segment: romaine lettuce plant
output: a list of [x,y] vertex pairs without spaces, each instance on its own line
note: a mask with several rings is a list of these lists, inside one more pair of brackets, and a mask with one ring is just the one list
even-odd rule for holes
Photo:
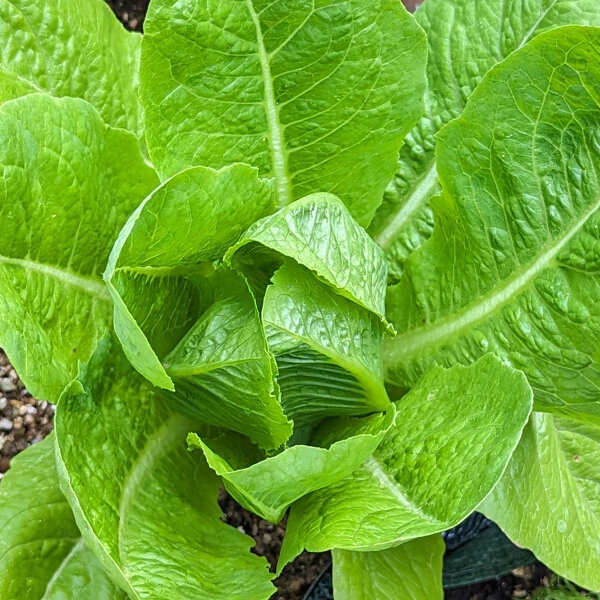
[[589,589],[600,590],[600,31],[600,7],[595,0],[427,0],[412,18],[397,0],[151,0],[144,36],[125,32],[101,0],[0,0],[0,222],[0,342],[31,393],[57,404],[54,434],[16,459],[0,487],[0,599],[5,600],[157,599],[266,600],[275,592],[266,560],[249,552],[253,540],[222,522],[216,496],[221,485],[243,506],[274,523],[289,515],[278,571],[303,550],[333,550],[335,600],[441,599],[442,533],[478,508],[560,574]]

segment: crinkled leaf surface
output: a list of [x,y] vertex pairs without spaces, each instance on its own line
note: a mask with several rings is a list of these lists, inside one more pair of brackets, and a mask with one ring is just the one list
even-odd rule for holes
[[92,552],[85,547],[68,502],[61,492],[55,463],[54,440],[52,435],[45,440],[27,449],[12,460],[10,469],[0,484],[0,596],[5,600],[106,600],[127,600],[127,595],[113,584]]
[[0,104],[5,102],[28,94],[37,92],[39,91],[34,84],[31,83],[22,79],[17,75],[0,67]]
[[274,210],[272,183],[258,178],[257,170],[246,165],[238,164],[217,171],[203,167],[191,168],[175,175],[155,190],[142,202],[123,228],[114,246],[104,276],[115,304],[115,329],[127,356],[136,369],[157,386],[173,390],[173,385],[161,362],[167,352],[171,350],[197,317],[197,303],[193,286],[186,282],[185,276],[197,272],[201,264],[221,258],[229,246],[255,221]]
[[443,531],[459,523],[487,496],[502,474],[518,442],[531,410],[532,393],[523,374],[503,365],[493,355],[488,355],[469,367],[458,366],[447,370],[437,367],[428,372],[416,386],[396,404],[397,412],[394,425],[371,457],[349,477],[333,485],[305,496],[292,506],[279,562],[281,568],[305,548],[310,551],[322,551],[332,548],[355,550],[383,549],[414,538]]
[[240,275],[221,268],[211,276],[195,279],[201,289],[205,291],[201,304],[206,306],[200,317],[165,360],[167,372],[175,382],[176,392],[170,396],[182,411],[205,422],[242,433],[266,449],[275,448],[286,442],[292,432],[292,425],[285,416],[279,400],[279,391],[275,381],[276,367],[273,357],[268,349],[264,331],[256,304],[245,280]]
[[388,315],[400,333],[386,348],[387,378],[407,388],[432,364],[469,363],[490,350],[526,373],[536,395],[536,407],[586,419],[600,419],[599,335],[600,331],[600,279],[597,274],[600,263],[600,94],[599,29],[571,27],[544,33],[500,64],[486,77],[469,102],[462,116],[446,127],[438,136],[438,162],[444,193],[435,205],[436,227],[432,240],[410,256],[402,282],[388,291]]
[[[387,414],[378,414],[363,418],[347,418],[326,423],[328,443],[325,447],[302,445],[295,445],[276,455],[252,464],[248,459],[254,454],[242,440],[236,443],[228,440],[229,453],[234,452],[233,459],[221,456],[209,439],[203,440],[196,433],[188,436],[188,446],[202,449],[208,463],[223,480],[228,491],[244,506],[267,520],[277,523],[281,520],[288,507],[296,500],[308,493],[340,480],[349,475],[372,454],[391,424],[394,412],[392,406]],[[318,432],[322,437],[325,432]]]
[[[0,102],[34,92],[47,92],[58,97],[66,96],[84,98],[99,111],[106,123],[132,131],[140,136],[142,132],[142,117],[138,94],[138,67],[141,36],[125,30],[105,2],[91,0],[0,0]],[[11,86],[4,84],[11,78]]]
[[431,197],[439,191],[439,181],[436,168],[434,136],[444,125],[461,114],[469,97],[489,70],[515,50],[522,47],[540,33],[552,28],[568,25],[600,25],[600,13],[596,0],[452,0],[426,0],[416,13],[416,20],[427,33],[429,49],[425,114],[407,136],[399,156],[399,170],[384,195],[384,202],[378,211],[371,228],[371,233],[386,252],[390,269],[390,280],[397,282],[403,270],[406,257],[430,237],[433,225],[433,218],[429,202]]
[[443,600],[442,567],[445,545],[440,535],[435,535],[416,539],[388,549],[372,552],[358,552],[343,550],[334,550],[332,554],[333,558],[333,583],[335,600],[388,600],[392,599],[413,600]]
[[480,509],[496,522],[514,542],[532,550],[538,558],[559,574],[588,589],[600,591],[600,501],[600,428],[544,413],[534,413],[504,476]]
[[5,104],[0,108],[0,219],[3,225],[0,240],[0,341],[27,387],[37,397],[56,402],[65,385],[77,374],[77,361],[87,361],[100,335],[111,325],[112,311],[110,297],[101,276],[110,248],[129,215],[157,182],[154,172],[144,164],[135,135],[106,126],[93,106],[79,99],[56,99],[44,94],[32,94]]
[[89,364],[81,367],[79,377],[67,388],[58,406],[56,417],[58,464],[64,490],[86,541],[103,563],[111,577],[134,599],[156,598],[158,590],[162,600],[189,598],[217,600],[267,600],[273,591],[266,561],[249,553],[253,540],[220,521],[221,513],[216,500],[220,482],[207,465],[186,451],[185,436],[198,425],[173,412],[166,401],[134,371],[120,351],[117,343],[104,337]]
[[272,285],[267,288],[262,311],[262,318],[269,346],[276,358],[279,371],[278,382],[281,389],[283,407],[289,417],[294,420],[296,427],[309,426],[328,416],[360,414],[385,410],[390,406],[383,383],[382,358],[382,326],[379,318],[373,313],[334,292],[330,287],[316,279],[310,271],[294,263],[288,262],[275,273]]
[[224,0],[217,2],[167,0],[152,3],[146,20],[142,52],[141,80],[150,154],[163,178],[189,166],[205,165],[217,168],[239,161],[259,167],[261,174],[275,178],[280,207],[313,192],[330,192],[338,195],[362,225],[368,224],[396,167],[398,150],[405,134],[421,115],[425,77],[426,41],[423,33],[398,0],[275,0]]
[[331,286],[337,293],[358,303],[383,318],[385,311],[385,302],[387,267],[383,252],[353,218],[340,200],[331,194],[320,193],[310,195],[253,224],[237,243],[228,251],[228,259],[232,260],[237,252],[241,254],[250,247],[250,253],[254,253],[254,244],[260,244],[279,254],[293,259],[314,272],[318,278]]

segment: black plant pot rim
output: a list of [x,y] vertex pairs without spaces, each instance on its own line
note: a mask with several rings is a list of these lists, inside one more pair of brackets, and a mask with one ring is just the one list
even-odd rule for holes
[[[535,559],[534,555],[527,551],[514,546],[496,525],[478,513],[474,513],[458,526],[442,534],[446,543],[446,553],[444,563],[444,589],[451,589],[495,579],[510,572],[517,567],[533,563]],[[305,595],[303,600],[314,600],[314,595],[323,584],[323,579],[331,573],[333,563],[329,562],[310,586]],[[329,598],[333,598],[331,586],[324,592],[329,594]],[[489,543],[493,548],[482,552],[482,544],[487,548]]]

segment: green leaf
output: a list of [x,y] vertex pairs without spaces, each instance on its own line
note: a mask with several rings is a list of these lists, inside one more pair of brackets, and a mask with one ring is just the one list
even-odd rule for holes
[[599,29],[572,27],[544,33],[492,70],[471,98],[462,116],[438,134],[438,164],[444,192],[435,205],[436,229],[431,240],[409,258],[402,281],[388,291],[388,315],[400,333],[386,348],[387,376],[392,383],[408,389],[432,364],[470,363],[490,350],[526,374],[535,392],[536,408],[579,418],[600,420],[600,377],[598,343],[600,328],[599,228],[600,188],[600,96]]
[[113,585],[92,552],[85,547],[68,502],[61,492],[55,463],[54,440],[52,434],[46,440],[27,449],[12,460],[10,469],[0,484],[0,596],[5,600],[79,600],[86,598],[97,600],[126,600],[127,595]]
[[422,113],[422,95],[425,84],[426,41],[422,31],[397,0],[323,0],[309,1],[227,0],[217,3],[183,3],[172,0],[152,3],[146,20],[142,52],[141,80],[150,154],[163,178],[189,166],[205,165],[217,168],[236,162],[248,162],[276,180],[277,204],[282,207],[313,192],[331,192],[338,196],[362,225],[368,224],[397,165],[397,152],[405,135]]
[[597,568],[600,560],[600,428],[547,414],[534,413],[506,472],[480,510],[494,520],[515,543],[531,549],[539,560],[561,575],[588,589],[600,592],[600,573]]
[[305,496],[292,506],[279,562],[279,569],[304,549],[311,551],[322,551],[333,548],[356,550],[384,549],[415,538],[443,531],[460,523],[487,496],[502,474],[516,446],[531,410],[532,394],[524,376],[501,363],[490,354],[473,365],[445,370],[438,367],[429,371],[413,389],[397,403],[395,423],[372,456],[349,477],[336,484]]
[[113,248],[104,276],[115,304],[115,330],[130,361],[137,370],[157,386],[173,390],[173,384],[161,362],[198,316],[193,286],[186,282],[185,276],[207,269],[201,264],[220,259],[225,252],[252,223],[273,210],[273,189],[271,183],[258,177],[257,170],[246,165],[238,164],[217,171],[202,167],[192,168],[177,174],[157,188],[138,207],[123,228]]
[[86,542],[102,562],[113,580],[123,587],[133,599],[156,599],[158,590],[162,600],[193,598],[211,600],[266,600],[273,592],[266,561],[248,552],[253,540],[220,521],[221,513],[216,501],[220,482],[205,463],[190,456],[185,447],[185,435],[198,424],[171,411],[164,398],[133,370],[114,342],[104,337],[89,365],[82,365],[79,377],[67,388],[57,408],[56,427],[59,472],[64,490]]
[[242,505],[265,519],[276,523],[280,521],[288,507],[296,500],[308,493],[326,486],[348,476],[370,456],[380,442],[391,423],[394,413],[391,408],[386,415],[378,414],[363,418],[351,418],[335,420],[325,425],[331,432],[320,431],[318,435],[327,437],[327,444],[320,446],[296,445],[276,455],[254,463],[252,449],[240,439],[233,440],[229,437],[218,445],[225,443],[229,456],[222,456],[209,437],[202,440],[197,434],[188,435],[188,446],[202,449],[209,465],[222,478],[229,493]]
[[39,91],[34,84],[22,79],[17,75],[0,67],[0,105],[7,101],[32,93]]
[[206,306],[200,317],[165,360],[167,372],[175,381],[176,391],[170,398],[179,406],[181,411],[204,422],[241,432],[267,450],[285,443],[292,433],[292,426],[285,415],[279,400],[279,391],[275,381],[276,365],[269,351],[257,307],[247,284],[240,275],[221,269],[211,277],[196,280],[207,297],[200,303]]
[[[142,136],[142,117],[138,94],[138,70],[141,36],[125,30],[106,3],[98,0],[44,0],[42,7],[38,0],[0,0],[0,102],[34,92],[47,92],[58,97],[70,96],[85,99],[95,107],[109,125],[127,129]],[[9,88],[4,84],[8,76],[13,82]]]
[[399,546],[375,552],[357,552],[342,550],[333,550],[333,583],[335,600],[386,600],[399,597],[405,600],[443,600],[442,573],[442,565],[445,546],[441,536],[435,535],[412,540]]
[[596,0],[452,0],[426,0],[416,13],[416,20],[428,34],[429,58],[427,71],[428,87],[426,94],[425,114],[407,136],[405,144],[400,150],[398,172],[386,190],[384,202],[378,211],[370,230],[377,242],[385,249],[389,264],[391,281],[397,282],[401,276],[407,256],[431,236],[433,221],[430,200],[439,190],[439,180],[436,168],[435,151],[436,147],[435,134],[449,121],[461,115],[468,99],[484,76],[492,67],[544,31],[564,25],[600,25],[600,14]]
[[44,94],[32,94],[4,104],[0,109],[0,170],[3,174],[0,190],[0,341],[31,394],[55,402],[66,385],[77,374],[77,362],[88,360],[99,337],[110,327],[112,308],[110,298],[101,276],[111,246],[128,216],[157,182],[154,172],[144,164],[135,135],[106,126],[92,105],[77,99],[56,99]]
[[356,415],[388,410],[389,402],[384,386],[381,356],[382,342],[382,325],[376,315],[333,291],[330,287],[320,282],[305,268],[289,261],[274,274],[272,285],[267,288],[262,311],[262,318],[269,346],[276,358],[279,371],[278,382],[281,389],[283,406],[286,413],[295,423],[296,428],[310,426],[326,417],[341,415]]
[[319,193],[308,196],[253,224],[237,243],[227,252],[227,260],[233,261],[236,254],[255,253],[255,244],[260,244],[280,255],[292,258],[298,263],[313,271],[319,279],[332,287],[337,293],[354,301],[384,319],[387,270],[385,258],[381,250],[353,218],[338,198],[330,194]]

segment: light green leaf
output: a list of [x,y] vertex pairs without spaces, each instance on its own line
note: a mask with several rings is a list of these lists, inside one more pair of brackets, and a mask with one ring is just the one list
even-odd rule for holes
[[68,502],[61,492],[55,463],[54,440],[52,435],[45,440],[27,449],[12,460],[10,469],[0,484],[0,597],[5,600],[126,600],[126,594],[112,584],[92,552],[85,547]]
[[133,599],[156,599],[158,590],[161,600],[193,598],[200,600],[267,600],[274,590],[265,560],[249,553],[253,540],[220,521],[221,512],[216,501],[220,482],[207,465],[187,452],[185,442],[186,433],[198,425],[171,411],[162,397],[134,371],[119,350],[118,344],[104,337],[89,364],[81,367],[79,378],[68,387],[57,408],[56,421],[57,460],[64,491],[87,543],[104,565],[113,580],[123,587]]
[[202,264],[221,258],[229,246],[255,221],[274,210],[272,182],[259,179],[257,170],[246,165],[238,164],[217,171],[202,167],[188,169],[167,180],[141,203],[123,228],[112,250],[104,276],[115,304],[115,330],[130,361],[137,370],[157,386],[173,390],[173,384],[161,362],[198,316],[194,287],[185,281],[186,276],[206,269]]
[[137,139],[132,134],[106,126],[92,105],[77,99],[56,99],[44,94],[32,94],[4,104],[0,109],[0,225],[0,341],[30,392],[37,397],[55,402],[66,385],[77,374],[77,362],[88,360],[99,337],[110,327],[112,308],[110,298],[101,276],[111,246],[130,213],[157,183],[156,175],[143,161]]
[[397,151],[405,135],[422,113],[422,95],[425,83],[426,41],[423,33],[398,0],[276,0],[224,0],[220,2],[185,2],[167,0],[152,3],[146,20],[142,52],[141,80],[150,154],[163,178],[189,166],[205,165],[217,168],[236,162],[248,162],[276,180],[277,204],[281,207],[312,192],[330,192],[338,196],[362,225],[368,224],[397,165]]
[[490,354],[473,365],[448,369],[434,368],[405,396],[397,402],[395,423],[372,456],[349,477],[333,485],[305,496],[292,506],[279,562],[280,569],[304,549],[317,552],[333,548],[353,550],[385,549],[411,539],[439,532],[454,526],[471,513],[488,494],[502,474],[516,446],[531,410],[532,394],[524,376],[499,362]]
[[425,114],[406,138],[405,144],[400,151],[398,172],[389,186],[371,228],[371,234],[387,253],[391,281],[397,282],[401,276],[407,256],[431,236],[433,218],[429,201],[440,190],[435,158],[435,134],[447,123],[461,114],[468,99],[484,76],[492,67],[544,31],[564,25],[600,25],[600,13],[596,0],[452,0],[426,0],[416,13],[416,20],[428,34],[429,58],[427,71],[428,87],[426,94]]
[[496,522],[515,543],[531,549],[539,560],[561,575],[588,589],[600,592],[600,500],[600,428],[547,414],[534,413],[506,472],[492,493],[480,509]]
[[0,67],[0,105],[7,101],[32,93],[38,92],[39,91],[34,84],[22,79],[17,75]]
[[265,519],[276,523],[280,521],[288,507],[296,500],[308,493],[340,480],[349,475],[371,455],[389,428],[394,414],[392,407],[386,415],[378,414],[363,418],[349,418],[333,421],[325,425],[331,432],[320,431],[317,435],[327,436],[327,443],[321,446],[296,445],[274,456],[254,462],[255,453],[241,440],[226,439],[229,456],[222,456],[210,438],[202,439],[196,434],[189,434],[188,446],[202,449],[208,463],[223,480],[228,491],[242,505]]
[[387,267],[383,252],[353,218],[338,198],[330,194],[319,193],[308,196],[253,224],[237,243],[228,252],[228,259],[232,260],[236,253],[254,252],[254,245],[259,244],[295,261],[313,271],[319,279],[331,286],[337,293],[358,303],[383,318],[385,311],[385,302]]
[[462,116],[438,134],[438,163],[444,194],[435,204],[436,228],[432,239],[408,259],[403,280],[388,291],[388,316],[400,333],[386,348],[387,378],[401,387],[408,388],[433,364],[470,363],[490,350],[525,373],[536,394],[536,408],[579,418],[600,420],[600,381],[599,356],[600,312],[599,244],[600,204],[600,62],[596,59],[600,46],[599,29],[572,27],[544,33],[492,70],[472,96]]
[[435,535],[412,540],[399,546],[375,552],[357,552],[342,550],[333,550],[333,583],[335,600],[389,600],[393,599],[412,600],[443,600],[442,567],[445,545],[440,535]]
[[[106,3],[98,0],[21,0],[0,0],[0,98],[1,102],[35,91],[46,92],[58,97],[70,96],[85,99],[99,111],[106,123],[133,131],[137,136],[142,136],[142,117],[138,94],[138,67],[141,36],[125,30]],[[10,75],[14,84],[5,88],[5,77]]]
[[279,400],[279,390],[275,382],[276,366],[268,347],[256,304],[247,284],[241,276],[221,268],[211,277],[195,279],[206,297],[202,301],[203,311],[200,317],[165,360],[168,375],[175,381],[176,391],[170,398],[179,406],[181,411],[202,421],[242,433],[266,449],[275,448],[286,442],[292,432],[292,425],[285,415]]
[[376,315],[333,291],[330,287],[320,282],[306,269],[289,261],[274,274],[272,285],[267,288],[262,311],[262,318],[269,346],[276,358],[279,371],[278,382],[281,389],[283,406],[286,413],[295,423],[295,428],[308,427],[328,416],[355,415],[388,410],[389,401],[384,387],[381,356],[382,340],[382,325]]

